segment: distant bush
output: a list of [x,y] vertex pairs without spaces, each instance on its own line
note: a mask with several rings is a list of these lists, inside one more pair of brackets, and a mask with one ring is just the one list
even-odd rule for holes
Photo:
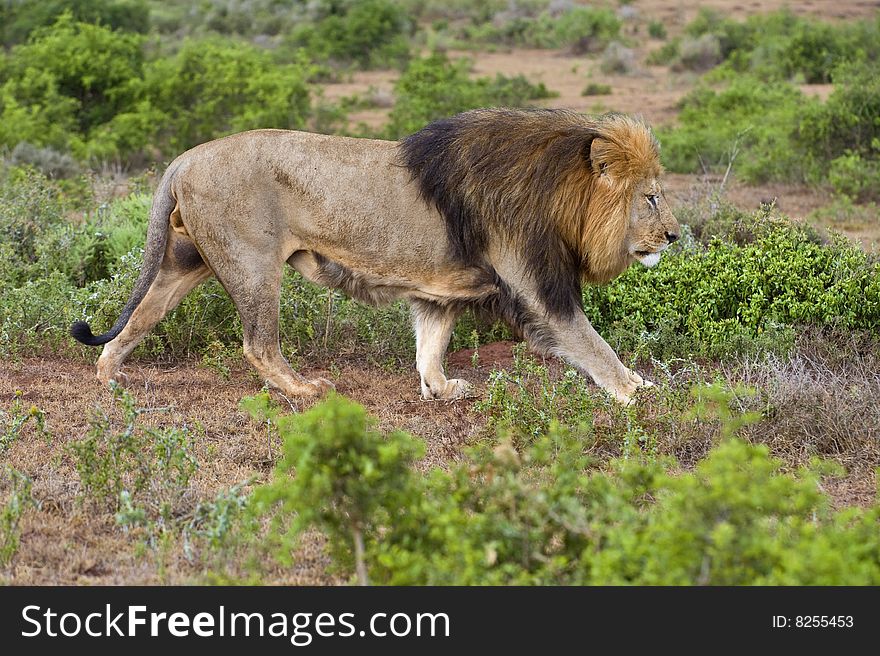
[[876,120],[880,112],[880,84],[874,64],[861,62],[837,69],[834,74],[835,88],[825,104],[807,104],[795,133],[794,141],[808,156],[813,180],[821,180],[827,175],[835,188],[848,195],[862,199],[878,199],[877,172],[880,165],[880,123]]
[[720,42],[717,36],[713,34],[704,34],[696,38],[686,38],[680,44],[677,58],[673,66],[674,69],[679,70],[706,71],[718,64],[722,59]]
[[581,94],[582,96],[605,95],[612,93],[612,89],[610,85],[603,83],[591,82],[582,90]]
[[414,28],[402,6],[390,0],[366,0],[357,2],[340,3],[340,9],[328,14],[314,22],[306,22],[294,28],[287,38],[288,46],[305,48],[313,60],[332,60],[344,63],[353,63],[363,68],[390,66],[396,66],[405,62],[409,57],[408,37]]
[[814,83],[829,83],[837,67],[848,63],[875,60],[880,53],[880,20],[830,23],[815,19],[796,16],[788,10],[752,15],[742,21],[726,18],[715,10],[703,8],[692,22],[685,27],[685,35],[672,40],[649,55],[648,64],[669,64],[680,70],[706,70],[724,61],[713,75],[717,78],[733,78],[746,72],[764,80],[792,80]]
[[721,58],[729,70],[739,72],[750,72],[765,79],[788,79],[799,78],[808,83],[830,83],[835,68],[844,63],[875,58],[880,52],[880,21],[856,21],[834,24],[811,18],[798,17],[788,10],[749,16],[743,23],[724,18],[715,11],[703,9],[695,20],[685,30],[692,38],[700,38],[711,34],[719,41]]
[[672,171],[690,172],[702,169],[724,171],[731,160],[740,178],[750,182],[777,180],[819,183],[830,182],[838,192],[863,201],[877,199],[877,172],[880,165],[880,127],[875,119],[880,112],[880,84],[871,63],[857,62],[834,71],[835,89],[825,103],[806,96],[785,82],[765,82],[758,78],[743,76],[734,78],[721,90],[702,84],[682,100],[677,128],[657,130],[664,147],[662,156],[667,167]]
[[46,147],[75,156],[79,161],[127,161],[141,164],[232,132],[261,127],[303,128],[311,112],[307,81],[312,69],[301,57],[293,63],[277,64],[270,52],[248,44],[210,39],[184,42],[176,54],[146,62],[142,49],[143,37],[77,21],[64,13],[53,26],[36,29],[29,43],[14,47],[4,62],[0,93],[0,145],[11,149],[24,142],[38,149],[30,153],[34,164],[46,167]]
[[703,169],[724,171],[734,156],[736,173],[745,181],[774,180],[805,180],[810,174],[804,151],[792,141],[800,119],[814,100],[807,98],[792,86],[782,83],[765,83],[748,76],[733,79],[724,89],[717,90],[700,85],[682,100],[677,128],[657,131],[663,146],[662,155],[664,163],[671,171],[692,172]]
[[603,52],[600,61],[600,70],[607,74],[627,74],[633,72],[636,63],[634,51],[619,42],[613,41]]
[[4,81],[0,90],[0,144],[12,147],[23,141],[36,146],[50,146],[63,151],[69,149],[81,157],[88,155],[87,143],[93,131],[108,123],[137,99],[137,87],[132,84],[141,78],[144,64],[140,36],[113,31],[106,27],[74,22],[68,14],[63,14],[53,26],[37,29],[28,44],[15,46],[5,62]]
[[512,47],[567,48],[576,54],[601,51],[608,43],[619,35],[621,23],[613,11],[605,8],[585,7],[573,7],[556,15],[547,10],[536,15],[518,15],[514,11],[508,16],[498,15],[492,23],[475,24],[464,28],[459,35],[462,46],[472,47],[482,44],[500,44]]
[[32,166],[48,177],[55,178],[71,178],[78,174],[81,170],[79,163],[68,154],[60,152],[51,147],[40,148],[21,140],[11,151],[8,160],[11,165],[17,167]]
[[651,20],[648,26],[648,32],[650,37],[657,39],[666,39],[667,33],[665,26],[661,21]]
[[433,120],[445,117],[473,108],[489,106],[522,106],[533,100],[552,97],[552,93],[542,84],[533,85],[522,76],[510,78],[499,74],[494,78],[471,80],[468,74],[470,62],[463,59],[451,61],[443,54],[434,54],[428,57],[413,60],[396,83],[395,88],[396,103],[390,114],[386,136],[395,139],[414,132]]
[[149,27],[150,8],[145,0],[16,0],[0,4],[0,39],[5,47],[25,42],[37,29],[54,24],[61,15],[67,13],[76,21],[86,23],[99,24],[114,30],[139,33],[145,33]]

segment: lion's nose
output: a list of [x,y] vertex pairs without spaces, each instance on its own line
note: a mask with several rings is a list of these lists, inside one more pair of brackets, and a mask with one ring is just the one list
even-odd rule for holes
[[670,244],[674,242],[679,238],[679,234],[673,233],[665,232],[665,235],[667,239]]

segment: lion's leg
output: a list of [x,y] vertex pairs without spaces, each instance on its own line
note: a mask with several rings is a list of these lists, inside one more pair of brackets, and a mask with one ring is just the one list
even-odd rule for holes
[[151,329],[179,304],[185,295],[202,282],[211,276],[211,271],[204,263],[195,247],[189,239],[172,233],[169,238],[165,256],[155,279],[144,298],[133,313],[127,324],[117,337],[105,345],[97,365],[97,378],[105,384],[120,378],[119,370],[125,359],[137,346]]
[[270,257],[248,262],[246,266],[226,267],[221,282],[235,303],[242,320],[244,339],[244,355],[264,380],[284,394],[297,397],[318,396],[335,387],[331,382],[322,378],[308,380],[296,373],[282,355],[279,336],[280,290],[283,262]]
[[548,319],[552,337],[552,346],[548,350],[553,354],[561,357],[578,369],[586,373],[600,386],[622,403],[629,403],[637,388],[652,385],[622,363],[609,345],[595,330],[582,312],[578,311],[570,320]]
[[456,321],[460,312],[455,308],[426,301],[417,300],[412,302],[412,311],[416,341],[416,363],[421,379],[421,388],[424,399],[455,399],[467,396],[471,389],[470,384],[460,379],[447,379],[443,369],[442,360],[446,350]]

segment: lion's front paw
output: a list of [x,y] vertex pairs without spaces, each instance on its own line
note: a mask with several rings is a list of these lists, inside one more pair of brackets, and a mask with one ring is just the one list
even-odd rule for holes
[[626,380],[621,384],[612,388],[606,389],[616,400],[626,406],[631,403],[634,395],[639,388],[644,388],[653,387],[654,383],[644,379],[634,371],[627,369],[627,373]]
[[429,400],[437,399],[440,400],[452,400],[466,398],[473,395],[473,387],[468,381],[461,379],[447,379],[444,384],[436,387],[429,387],[423,384],[422,393],[424,399]]

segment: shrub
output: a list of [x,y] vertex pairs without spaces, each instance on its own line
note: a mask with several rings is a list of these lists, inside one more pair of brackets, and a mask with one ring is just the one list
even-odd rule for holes
[[26,409],[21,400],[22,392],[17,390],[13,403],[8,411],[0,409],[0,453],[6,451],[13,443],[17,441],[26,425],[33,424],[36,434],[48,440],[50,436],[46,428],[45,413],[33,404]]
[[312,58],[354,63],[362,68],[379,67],[404,63],[409,57],[408,35],[413,31],[410,20],[402,7],[389,0],[367,0],[344,4],[338,13],[331,13],[313,23],[305,23],[295,28],[288,39],[289,46],[306,48]]
[[471,47],[475,45],[491,43],[522,47],[549,48],[567,48],[576,54],[599,51],[620,34],[621,22],[611,9],[591,7],[574,7],[555,14],[548,10],[535,15],[531,12],[523,13],[511,12],[506,15],[497,15],[492,24],[484,23],[465,27],[460,35],[463,45]]
[[522,76],[510,78],[498,74],[495,79],[487,78],[471,80],[468,74],[470,62],[464,59],[451,61],[444,55],[436,53],[426,58],[413,60],[395,85],[396,104],[391,112],[386,134],[388,138],[396,139],[416,131],[431,121],[469,109],[486,106],[521,106],[533,100],[549,97],[550,93],[543,84],[533,85]]
[[[291,515],[292,522],[274,522],[272,536],[284,545],[305,527],[314,524],[325,530],[333,539],[339,554],[353,553],[359,580],[363,584],[368,583],[364,559],[364,536],[377,530],[379,522],[393,521],[393,517],[405,511],[405,506],[395,501],[407,502],[405,486],[411,476],[410,465],[424,453],[424,448],[403,432],[395,432],[383,437],[374,428],[375,422],[362,407],[333,394],[320,404],[302,415],[281,416],[276,408],[269,404],[268,394],[244,400],[242,405],[257,419],[270,419],[284,438],[284,457],[278,466],[272,484],[257,489],[253,498],[259,512],[264,513],[276,505],[280,506],[281,519]],[[314,440],[317,434],[324,436],[322,440]]]
[[0,33],[3,45],[7,47],[26,41],[29,36],[39,28],[54,24],[64,13],[70,14],[74,20],[83,23],[100,24],[115,30],[130,32],[146,32],[149,26],[149,8],[145,0],[18,0],[0,5]]
[[30,478],[5,464],[3,475],[0,479],[0,489],[8,490],[5,501],[0,506],[0,566],[7,566],[20,548],[20,520],[29,507],[34,507],[38,504],[32,495],[32,482]]
[[108,122],[136,98],[136,88],[131,81],[141,78],[143,63],[140,36],[117,32],[102,26],[74,22],[69,14],[63,14],[53,26],[38,29],[27,44],[15,46],[6,62],[5,81],[0,89],[0,143],[11,147],[24,140],[36,146],[50,146],[63,150],[69,147],[78,156],[88,155],[87,141],[91,131]]
[[610,85],[602,83],[591,82],[582,90],[581,94],[582,96],[603,95],[607,95],[612,93],[612,89]]
[[568,428],[579,430],[580,434],[591,435],[594,410],[605,405],[592,393],[585,378],[569,368],[558,382],[552,381],[548,370],[526,354],[525,344],[519,344],[516,348],[512,367],[508,370],[496,370],[491,373],[483,399],[475,404],[475,409],[488,417],[486,429],[490,432],[499,427],[512,431],[514,440],[528,443],[547,433],[554,422],[560,422]]
[[686,38],[680,44],[677,58],[673,66],[675,70],[705,71],[715,66],[722,60],[720,40],[713,34],[704,34],[696,38]]
[[665,165],[672,171],[691,172],[703,169],[724,171],[733,158],[738,175],[746,181],[775,180],[803,180],[810,176],[810,168],[803,148],[793,140],[800,117],[815,100],[807,98],[792,86],[781,83],[763,83],[753,78],[741,77],[730,82],[724,89],[717,91],[705,86],[699,86],[682,100],[678,127],[668,130],[657,130],[663,145],[662,157]]
[[832,183],[845,193],[868,198],[877,198],[876,187],[872,190],[880,157],[880,125],[876,119],[880,112],[880,83],[871,64],[858,63],[838,69],[835,73],[835,89],[824,104],[811,104],[807,106],[794,137],[795,144],[807,152],[814,179],[821,180],[827,172],[835,177]]
[[766,80],[788,80],[797,78],[809,83],[826,83],[831,81],[834,70],[842,64],[875,58],[878,53],[880,23],[865,21],[833,24],[810,18],[799,17],[787,10],[750,16],[743,22],[726,19],[716,12],[704,9],[685,31],[693,38],[703,38],[710,34],[718,40],[721,59],[725,60],[722,74],[749,72]]
[[32,166],[49,178],[72,178],[80,172],[80,166],[70,155],[58,151],[50,147],[40,148],[23,141],[15,146],[9,156],[9,162],[12,166],[21,167]]
[[90,429],[85,438],[71,443],[68,447],[81,481],[84,497],[100,506],[120,511],[169,520],[180,512],[179,506],[188,488],[190,479],[197,469],[197,464],[192,452],[192,438],[186,428],[157,429],[140,426],[140,416],[149,410],[137,408],[131,396],[117,384],[111,383],[114,401],[118,404],[122,414],[121,429],[116,428],[109,416],[98,410],[92,420]]
[[616,41],[609,44],[603,53],[600,62],[600,67],[601,71],[607,74],[627,74],[633,72],[635,65],[635,55],[633,50],[624,46],[620,43]]
[[[272,516],[275,557],[288,560],[292,536],[312,525],[327,530],[337,562],[349,572],[354,561],[361,581],[397,585],[430,584],[655,584],[694,585],[791,584],[876,584],[880,579],[880,507],[834,511],[819,489],[816,470],[782,474],[780,461],[769,458],[766,447],[748,445],[729,437],[692,471],[671,476],[664,469],[676,464],[637,457],[612,461],[605,470],[591,470],[581,441],[554,425],[529,448],[518,451],[508,443],[475,449],[465,462],[421,475],[409,467],[422,448],[417,440],[399,432],[385,438],[374,431],[359,406],[334,397],[298,419],[275,418],[289,454],[271,484],[254,495],[269,502],[254,506],[257,516]],[[729,400],[723,393],[714,397],[722,408]],[[295,463],[297,475],[292,481],[288,473]]]
[[[871,160],[865,160],[857,153],[850,152],[831,161],[828,173],[828,181],[837,193],[853,200],[863,201],[880,200],[880,158]],[[880,151],[880,140],[877,140],[877,150]]]
[[276,65],[267,52],[246,44],[212,39],[185,42],[175,57],[154,61],[146,72],[145,93],[151,105],[164,118],[159,123],[159,142],[163,152],[179,152],[221,135],[254,128],[303,128],[309,111],[308,72],[304,64]]
[[740,246],[715,238],[706,247],[695,245],[664,257],[659,265],[651,269],[632,267],[605,287],[589,286],[584,288],[584,307],[593,324],[606,338],[627,350],[639,352],[641,344],[650,343],[650,353],[659,358],[688,354],[717,355],[734,352],[766,349],[787,332],[785,326],[808,324],[874,331],[880,323],[880,262],[840,237],[827,246],[816,242],[804,229],[759,213],[752,224],[753,242]]
[[648,28],[648,32],[651,37],[656,39],[665,40],[667,36],[667,32],[664,24],[661,21],[653,20],[649,22]]

